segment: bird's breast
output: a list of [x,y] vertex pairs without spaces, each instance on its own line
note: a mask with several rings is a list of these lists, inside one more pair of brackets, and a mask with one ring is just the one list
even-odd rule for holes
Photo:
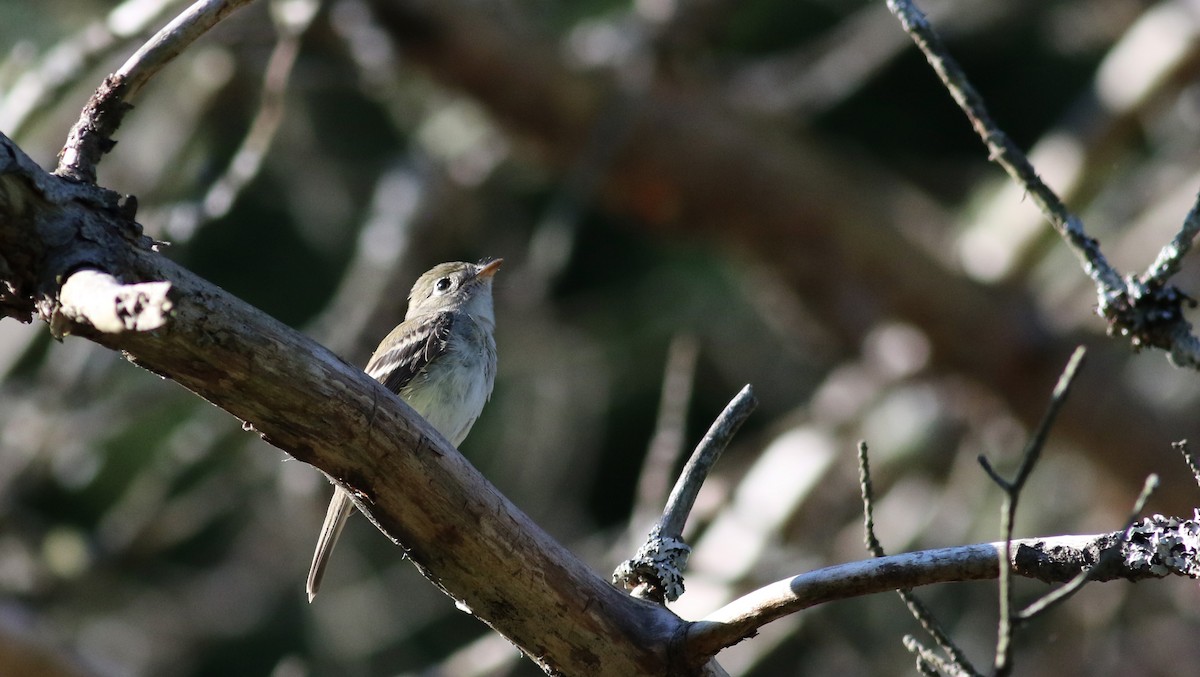
[[457,447],[467,435],[492,392],[496,366],[496,351],[493,337],[472,324],[465,333],[452,332],[446,354],[432,361],[401,393],[402,398],[428,421],[444,436]]

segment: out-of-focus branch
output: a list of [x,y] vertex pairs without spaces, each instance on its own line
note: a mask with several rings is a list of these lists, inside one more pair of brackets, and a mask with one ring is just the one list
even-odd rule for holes
[[25,125],[73,83],[77,82],[91,66],[157,22],[175,5],[180,4],[180,0],[127,0],[110,12],[105,20],[94,22],[74,35],[62,41],[46,53],[35,66],[22,75],[0,101],[0,129],[12,137],[19,137]]
[[687,333],[674,337],[668,349],[656,425],[639,475],[635,496],[635,504],[630,521],[630,530],[639,533],[659,514],[660,506],[665,505],[671,486],[671,476],[684,452],[687,412],[691,400],[699,347],[695,337]]
[[271,13],[278,36],[277,42],[268,60],[264,75],[259,108],[240,146],[230,160],[224,172],[214,181],[205,194],[197,203],[178,206],[171,210],[166,229],[173,241],[190,237],[200,224],[222,217],[227,213],[240,193],[258,174],[274,140],[285,111],[287,89],[303,37],[319,8],[318,0],[271,0]]
[[[815,44],[806,44],[797,49],[757,60],[733,74],[726,89],[730,104],[742,109],[804,119],[829,110],[862,89],[867,83],[903,52],[908,43],[906,37],[894,31],[894,20],[880,3],[867,3],[818,38]],[[1004,30],[1005,19],[1026,11],[1032,3],[1027,0],[999,3],[982,0],[938,0],[930,3],[929,14],[942,23],[950,25],[960,37],[992,30]]]

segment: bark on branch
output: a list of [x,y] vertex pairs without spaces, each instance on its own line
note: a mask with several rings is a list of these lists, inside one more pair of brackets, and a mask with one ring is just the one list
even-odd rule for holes
[[[665,647],[684,622],[665,609],[619,592],[534,524],[470,466],[460,454],[409,407],[360,370],[304,336],[159,255],[108,191],[46,174],[0,134],[0,271],[6,284],[2,308],[23,320],[35,313],[61,330],[124,352],[131,361],[180,384],[241,419],[281,450],[324,471],[348,489],[378,528],[402,546],[425,576],[462,606],[513,641],[545,670],[568,674],[671,674]],[[145,289],[151,284],[165,323],[128,322],[115,298]],[[101,306],[88,279],[105,283]],[[168,284],[171,291],[169,309],[161,301]]]
[[[765,588],[695,623],[687,623],[659,605],[633,598],[614,588],[536,526],[491,485],[424,420],[365,373],[300,334],[161,256],[111,192],[46,174],[0,134],[0,269],[5,287],[2,307],[12,316],[36,314],[63,330],[125,353],[131,361],[175,381],[241,419],[279,449],[324,471],[345,487],[376,526],[403,547],[425,576],[462,606],[516,644],[547,672],[586,675],[719,674],[708,658],[773,619],[827,601],[938,581],[994,577],[997,573],[996,545],[971,546],[852,563],[806,574]],[[1065,536],[1066,556],[1033,559],[1023,547],[1013,553],[1014,572],[1044,579],[1092,563],[1105,538],[1079,543]],[[1127,563],[1134,577],[1166,575],[1180,538],[1140,539],[1145,567]],[[1146,534],[1162,530],[1149,524]]]

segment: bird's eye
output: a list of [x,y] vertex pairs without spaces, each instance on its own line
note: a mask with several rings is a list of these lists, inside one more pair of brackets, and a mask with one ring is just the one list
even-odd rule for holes
[[448,277],[441,277],[435,284],[435,291],[439,293],[443,293],[449,290],[452,285],[452,280]]

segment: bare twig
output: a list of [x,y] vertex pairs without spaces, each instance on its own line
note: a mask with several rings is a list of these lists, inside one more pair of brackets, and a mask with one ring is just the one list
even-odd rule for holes
[[713,423],[693,453],[670,494],[662,517],[657,528],[662,535],[674,537],[681,536],[689,514],[702,485],[715,463],[741,426],[757,406],[757,400],[750,385],[746,385],[731,401]]
[[1172,447],[1176,450],[1180,452],[1198,484],[1200,486],[1200,463],[1198,463],[1196,457],[1191,453],[1187,439],[1172,443]]
[[157,72],[216,24],[252,0],[199,0],[162,29],[129,58],[116,73],[109,75],[90,99],[69,134],[68,139],[59,156],[59,162],[55,174],[88,183],[96,181],[96,166],[102,156],[114,147],[113,135],[131,106],[129,102]]
[[987,147],[990,158],[998,164],[1024,189],[1079,260],[1085,272],[1096,286],[1098,298],[1097,313],[1108,321],[1110,334],[1127,337],[1134,348],[1153,346],[1167,351],[1169,359],[1177,365],[1200,369],[1200,342],[1183,316],[1182,306],[1195,304],[1188,296],[1166,282],[1166,278],[1174,273],[1200,227],[1199,206],[1192,209],[1176,237],[1162,252],[1144,276],[1123,278],[1104,256],[1097,241],[1087,235],[1079,218],[1068,210],[1061,200],[1040,178],[1026,156],[994,122],[980,96],[924,16],[910,0],[888,0],[888,6],[926,58]]
[[[946,654],[959,672],[966,675],[976,676],[980,674],[961,650],[950,638],[934,615],[919,597],[914,594],[911,588],[901,588],[896,591],[914,618]],[[867,549],[876,557],[886,557],[885,552],[875,533],[873,515],[874,504],[873,485],[871,479],[867,444],[863,440],[858,447],[860,490],[864,508],[864,529]]]
[[619,565],[613,575],[614,582],[632,591],[635,596],[647,597],[660,602],[677,599],[683,592],[682,572],[691,549],[682,539],[682,532],[700,488],[723,451],[757,404],[751,385],[746,385],[731,401],[716,419],[687,462],[668,499],[663,514],[633,558]]
[[[979,462],[995,482],[1003,489],[1005,496],[1001,514],[1001,527],[1004,538],[1003,561],[1010,561],[1015,516],[1021,492],[1039,458],[1050,431],[1069,393],[1070,388],[1086,354],[1086,349],[1081,345],[1074,351],[1054,389],[1046,412],[1026,447],[1016,474],[1012,481],[1007,481],[998,475],[984,456],[979,456]],[[1000,603],[999,613],[1000,617],[994,667],[997,674],[1004,675],[1011,669],[1012,635],[1014,615],[1012,608],[1012,570],[1008,567],[1001,567],[999,573]]]
[[1179,271],[1184,256],[1189,252],[1200,229],[1200,194],[1186,216],[1180,228],[1171,241],[1161,249],[1156,259],[1142,277],[1147,284],[1154,284],[1165,285],[1167,281]]
[[[1080,346],[1074,351],[1055,386],[1046,412],[1023,452],[1021,461],[1014,479],[1010,482],[999,477],[985,457],[981,456],[979,461],[994,479],[999,478],[998,484],[1008,493],[1017,494],[1022,490],[1038,459],[1058,414],[1062,407],[1086,355],[1086,347]],[[1007,528],[1011,528],[1011,523],[1016,507],[1015,502],[1008,511]],[[1006,537],[1011,536],[1011,531],[1006,531]]]
[[908,634],[901,640],[907,650],[916,655],[917,659],[916,667],[921,674],[936,677],[944,677],[948,675],[955,677],[962,675],[966,677],[976,673],[968,673],[963,671],[960,666],[946,660],[927,647],[922,644],[914,637]]
[[160,70],[192,44],[196,40],[230,14],[253,1],[251,0],[198,0],[150,39],[117,70],[116,75],[123,79],[127,88],[127,96],[131,98],[137,95],[141,89]]
[[967,116],[976,132],[986,144],[991,159],[999,164],[1013,179],[1026,188],[1033,200],[1068,244],[1084,266],[1089,276],[1109,295],[1124,292],[1125,285],[1120,275],[1107,261],[1095,240],[1087,236],[1078,217],[1070,212],[1051,189],[1044,184],[1024,154],[996,124],[990,115],[982,98],[970,83],[960,66],[950,55],[939,37],[920,10],[909,0],[888,0],[887,5],[922,52],[951,95]]

